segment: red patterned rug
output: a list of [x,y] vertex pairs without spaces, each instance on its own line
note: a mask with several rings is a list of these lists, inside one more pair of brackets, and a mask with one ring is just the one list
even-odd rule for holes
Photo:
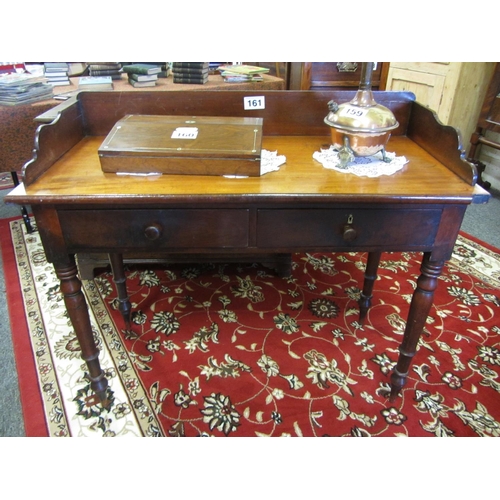
[[22,220],[10,224],[48,434],[64,436],[491,436],[500,436],[500,257],[498,251],[461,234],[452,259],[445,267],[407,384],[395,402],[388,402],[389,374],[396,362],[410,300],[419,274],[421,254],[401,253],[383,254],[371,309],[363,325],[359,325],[357,301],[365,264],[364,253],[318,253],[293,255],[293,276],[283,279],[261,264],[137,266],[128,268],[128,288],[133,306],[133,329],[127,331],[118,312],[111,273],[103,272],[84,285],[103,366],[109,380],[113,401],[110,411],[104,410],[90,391],[77,344],[67,317],[52,268],[47,263],[36,232],[26,236]]

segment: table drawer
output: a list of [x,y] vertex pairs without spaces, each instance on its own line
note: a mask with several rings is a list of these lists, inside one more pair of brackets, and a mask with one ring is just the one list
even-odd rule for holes
[[59,212],[59,218],[64,229],[65,241],[71,251],[127,249],[173,249],[244,248],[248,246],[249,211],[245,209],[173,209],[163,210],[159,209],[143,210],[122,209],[118,210],[66,210]]
[[340,247],[383,246],[389,249],[400,246],[408,247],[408,241],[414,246],[428,246],[434,242],[441,216],[441,209],[410,209],[406,210],[394,209],[361,209],[355,210],[347,209],[298,209],[258,210],[257,245],[262,248],[279,248],[286,247],[290,249],[326,247]]

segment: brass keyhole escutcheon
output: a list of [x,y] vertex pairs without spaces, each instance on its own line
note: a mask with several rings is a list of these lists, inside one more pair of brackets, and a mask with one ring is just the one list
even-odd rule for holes
[[343,232],[343,239],[346,241],[352,241],[356,239],[357,235],[356,229],[353,226],[354,217],[350,213],[347,219],[347,223],[344,225]]

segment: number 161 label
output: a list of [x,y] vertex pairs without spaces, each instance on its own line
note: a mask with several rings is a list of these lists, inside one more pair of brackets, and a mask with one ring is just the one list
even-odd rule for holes
[[265,97],[263,96],[254,96],[250,97],[244,97],[244,109],[246,110],[259,109],[265,109]]

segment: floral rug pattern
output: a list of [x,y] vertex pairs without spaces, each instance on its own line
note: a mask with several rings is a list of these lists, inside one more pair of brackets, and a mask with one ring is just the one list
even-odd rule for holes
[[127,330],[117,309],[115,289],[110,272],[102,272],[93,280],[83,281],[95,337],[101,351],[101,363],[110,383],[111,407],[105,411],[90,390],[79,348],[67,316],[53,269],[46,261],[37,233],[26,235],[22,221],[13,221],[11,230],[50,436],[500,436],[500,255],[461,234],[452,258],[445,267],[407,384],[392,404],[387,398],[390,372],[396,362],[408,308],[419,273],[421,253],[383,253],[371,308],[363,325],[358,324],[358,300],[367,255],[356,253],[333,253],[293,254],[292,276],[280,279],[272,270],[257,264],[200,264],[127,267],[128,289],[133,308],[132,329]]

